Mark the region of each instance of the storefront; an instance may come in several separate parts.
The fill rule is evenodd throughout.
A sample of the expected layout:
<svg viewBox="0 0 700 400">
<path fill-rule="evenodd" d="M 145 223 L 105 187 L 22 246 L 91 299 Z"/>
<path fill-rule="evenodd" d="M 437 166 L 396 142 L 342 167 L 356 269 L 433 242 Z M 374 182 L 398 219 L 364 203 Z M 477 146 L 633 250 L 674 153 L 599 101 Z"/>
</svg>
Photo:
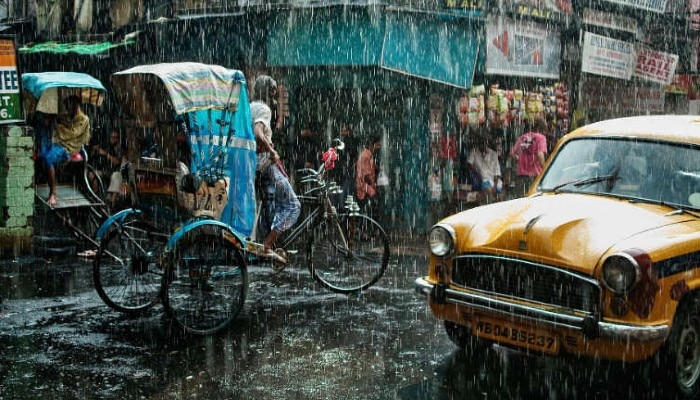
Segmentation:
<svg viewBox="0 0 700 400">
<path fill-rule="evenodd" d="M 445 100 L 470 87 L 478 64 L 483 20 L 471 14 L 457 15 L 421 12 L 398 8 L 350 7 L 330 7 L 296 10 L 279 14 L 268 22 L 267 65 L 288 87 L 290 112 L 287 139 L 292 144 L 305 125 L 314 125 L 326 140 L 337 137 L 342 124 L 351 123 L 357 140 L 361 142 L 371 134 L 381 134 L 384 139 L 379 161 L 385 184 L 381 218 L 387 226 L 399 226 L 422 233 L 429 223 L 427 213 L 429 201 L 428 184 L 431 168 L 431 147 L 448 131 L 454 131 L 454 113 L 445 112 L 439 126 L 428 119 L 433 105 L 431 101 L 438 92 Z"/>
<path fill-rule="evenodd" d="M 445 104 L 445 120 L 454 122 L 433 144 L 432 183 L 441 183 L 442 195 L 431 189 L 432 198 L 437 202 L 446 200 L 448 211 L 453 212 L 469 207 L 516 196 L 511 188 L 513 172 L 508 153 L 516 139 L 524 130 L 527 122 L 541 121 L 548 127 L 544 133 L 551 145 L 569 129 L 569 84 L 561 79 L 561 30 L 571 12 L 568 2 L 560 2 L 542 8 L 506 1 L 500 9 L 492 9 L 485 21 L 481 61 L 471 87 L 453 94 L 448 98 L 437 98 L 432 104 Z M 489 146 L 498 152 L 501 172 L 501 182 L 497 182 L 496 196 L 488 198 L 481 195 L 478 179 L 467 166 L 468 155 L 479 145 L 478 131 L 486 135 Z M 438 113 L 432 109 L 431 114 L 435 120 Z"/>
<path fill-rule="evenodd" d="M 675 49 L 668 43 L 677 41 L 668 41 L 665 36 L 674 34 L 664 22 L 664 12 L 667 2 L 658 2 L 644 9 L 648 20 L 644 26 L 647 31 L 643 31 L 635 18 L 623 15 L 589 9 L 585 9 L 583 15 L 584 30 L 582 38 L 583 46 L 581 53 L 581 74 L 578 87 L 578 100 L 576 106 L 576 113 L 581 116 L 579 125 L 612 118 L 636 115 L 663 114 L 668 111 L 666 105 L 666 88 L 672 81 L 679 63 L 679 56 L 671 52 L 658 50 L 657 47 Z M 639 3 L 620 1 L 621 6 L 637 7 Z"/>
</svg>

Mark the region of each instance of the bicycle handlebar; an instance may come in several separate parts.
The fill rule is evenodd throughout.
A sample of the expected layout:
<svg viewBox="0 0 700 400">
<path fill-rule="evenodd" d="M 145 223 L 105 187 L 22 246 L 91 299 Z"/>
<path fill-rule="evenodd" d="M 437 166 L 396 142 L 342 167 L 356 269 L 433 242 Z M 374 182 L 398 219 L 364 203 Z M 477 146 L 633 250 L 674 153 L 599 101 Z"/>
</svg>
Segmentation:
<svg viewBox="0 0 700 400">
<path fill-rule="evenodd" d="M 315 169 L 309 168 L 305 168 L 301 169 L 298 169 L 297 172 L 300 173 L 313 173 L 314 175 L 318 175 L 318 173 Z"/>
</svg>

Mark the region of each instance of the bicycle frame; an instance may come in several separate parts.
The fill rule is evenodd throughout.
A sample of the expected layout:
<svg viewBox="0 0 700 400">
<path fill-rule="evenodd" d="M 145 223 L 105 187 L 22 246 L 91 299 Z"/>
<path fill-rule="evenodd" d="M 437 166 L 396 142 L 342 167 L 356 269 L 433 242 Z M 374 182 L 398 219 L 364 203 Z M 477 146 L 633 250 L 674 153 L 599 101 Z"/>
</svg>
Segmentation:
<svg viewBox="0 0 700 400">
<path fill-rule="evenodd" d="M 285 234 L 282 241 L 281 248 L 286 249 L 299 238 L 299 236 L 308 231 L 310 227 L 315 226 L 317 221 L 322 218 L 326 219 L 329 215 L 338 216 L 337 212 L 334 207 L 333 207 L 327 194 L 324 194 L 321 200 L 313 196 L 298 196 L 302 204 L 312 204 L 314 205 L 309 214 L 299 223 L 295 224 L 294 228 L 288 233 Z M 346 247 L 347 245 L 345 236 L 343 239 L 343 246 Z"/>
</svg>

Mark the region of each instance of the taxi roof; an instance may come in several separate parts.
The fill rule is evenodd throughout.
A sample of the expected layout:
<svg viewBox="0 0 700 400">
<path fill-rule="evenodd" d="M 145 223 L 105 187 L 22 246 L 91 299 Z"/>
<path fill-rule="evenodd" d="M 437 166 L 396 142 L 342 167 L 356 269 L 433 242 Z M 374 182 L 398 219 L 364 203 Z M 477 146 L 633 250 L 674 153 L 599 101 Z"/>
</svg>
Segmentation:
<svg viewBox="0 0 700 400">
<path fill-rule="evenodd" d="M 606 120 L 590 124 L 577 129 L 566 135 L 564 139 L 568 140 L 574 138 L 590 136 L 613 137 L 636 137 L 646 139 L 664 140 L 687 143 L 700 144 L 700 115 L 655 115 L 653 116 L 643 116 L 629 117 Z"/>
</svg>

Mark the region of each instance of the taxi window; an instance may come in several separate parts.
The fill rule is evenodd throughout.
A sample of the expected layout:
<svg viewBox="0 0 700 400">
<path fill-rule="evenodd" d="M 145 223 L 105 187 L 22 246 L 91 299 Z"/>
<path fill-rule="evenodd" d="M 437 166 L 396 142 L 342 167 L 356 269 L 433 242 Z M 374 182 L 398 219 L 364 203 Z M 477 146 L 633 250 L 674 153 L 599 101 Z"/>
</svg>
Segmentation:
<svg viewBox="0 0 700 400">
<path fill-rule="evenodd" d="M 540 191 L 575 192 L 610 195 L 660 202 L 664 202 L 682 206 L 700 207 L 700 148 L 665 142 L 649 141 L 640 141 L 635 139 L 601 138 L 581 138 L 569 142 L 559 150 L 548 169 L 545 171 L 538 187 Z"/>
</svg>

